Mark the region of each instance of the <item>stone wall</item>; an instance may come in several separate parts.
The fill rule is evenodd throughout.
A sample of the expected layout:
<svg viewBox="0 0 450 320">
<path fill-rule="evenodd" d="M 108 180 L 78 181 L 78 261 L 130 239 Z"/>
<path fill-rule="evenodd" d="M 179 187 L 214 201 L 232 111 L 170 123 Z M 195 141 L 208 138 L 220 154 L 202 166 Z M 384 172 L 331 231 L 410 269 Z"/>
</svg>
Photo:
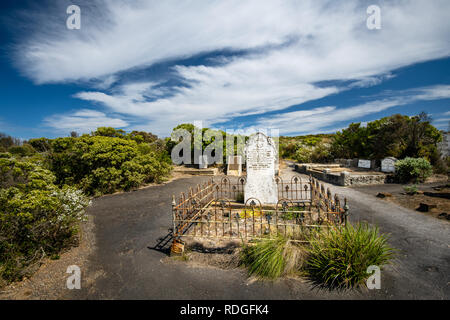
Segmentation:
<svg viewBox="0 0 450 320">
<path fill-rule="evenodd" d="M 393 176 L 385 174 L 370 174 L 370 171 L 366 174 L 353 174 L 350 172 L 346 171 L 338 173 L 332 173 L 329 169 L 325 169 L 322 171 L 318 171 L 316 165 L 314 165 L 317 169 L 313 169 L 310 165 L 295 165 L 295 171 L 305 174 L 310 175 L 317 179 L 330 183 L 337 185 L 344 186 L 356 186 L 361 185 L 382 184 L 391 182 Z"/>
</svg>

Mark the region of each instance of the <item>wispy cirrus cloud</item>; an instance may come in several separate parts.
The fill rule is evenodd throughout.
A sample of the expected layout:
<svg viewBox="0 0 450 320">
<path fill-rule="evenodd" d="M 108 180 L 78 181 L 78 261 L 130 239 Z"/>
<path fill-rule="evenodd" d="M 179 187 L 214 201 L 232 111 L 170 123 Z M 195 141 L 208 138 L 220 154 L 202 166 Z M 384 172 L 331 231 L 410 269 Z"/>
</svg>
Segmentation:
<svg viewBox="0 0 450 320">
<path fill-rule="evenodd" d="M 95 130 L 96 128 L 104 126 L 111 126 L 117 128 L 123 128 L 129 125 L 127 122 L 119 118 L 107 116 L 105 113 L 93 110 L 86 109 L 82 109 L 69 114 L 60 114 L 51 116 L 44 119 L 44 124 L 49 127 L 53 128 L 59 132 L 67 133 L 71 131 L 76 131 L 79 133 L 87 133 Z"/>
<path fill-rule="evenodd" d="M 450 21 L 447 16 L 450 6 L 449 1 L 386 1 L 380 4 L 382 11 L 382 30 L 366 29 L 366 5 L 356 0 L 343 2 L 327 1 L 230 1 L 185 2 L 173 1 L 138 1 L 131 4 L 124 1 L 104 1 L 84 2 L 89 9 L 84 11 L 82 29 L 76 32 L 65 30 L 55 31 L 60 17 L 40 17 L 39 30 L 17 45 L 16 60 L 23 73 L 38 83 L 69 82 L 84 81 L 97 84 L 94 91 L 80 91 L 75 97 L 101 106 L 103 110 L 128 119 L 133 116 L 140 126 L 146 122 L 149 131 L 167 135 L 170 129 L 181 122 L 201 120 L 212 124 L 244 115 L 260 115 L 324 97 L 354 88 L 377 85 L 393 76 L 389 71 L 405 66 L 450 55 Z M 170 75 L 178 80 L 177 84 L 163 84 L 143 78 L 130 80 L 127 75 L 162 61 L 176 61 Z M 224 50 L 241 53 L 219 56 L 215 64 L 205 65 L 176 65 L 178 59 Z M 364 104 L 365 114 L 383 110 L 395 100 L 390 99 L 378 105 Z M 318 86 L 319 81 L 350 81 L 350 85 L 340 87 L 336 85 Z M 340 119 L 330 112 L 319 115 L 330 120 L 329 126 Z M 319 128 L 315 119 L 318 115 L 310 115 L 310 130 Z M 364 113 L 348 107 L 349 113 L 343 112 L 341 117 Z M 420 99 L 438 99 L 438 91 L 434 97 L 429 94 Z M 267 119 L 266 124 L 278 118 L 271 114 Z M 305 116 L 300 113 L 291 116 Z M 315 113 L 321 108 L 313 108 Z"/>
<path fill-rule="evenodd" d="M 259 127 L 280 128 L 281 134 L 300 133 L 316 133 L 326 131 L 330 132 L 329 126 L 342 121 L 351 121 L 371 114 L 375 114 L 393 107 L 401 106 L 418 101 L 440 99 L 450 99 L 450 86 L 438 86 L 419 88 L 408 90 L 409 94 L 405 94 L 405 92 L 397 92 L 397 96 L 392 97 L 379 100 L 374 100 L 369 102 L 354 106 L 338 109 L 334 106 L 319 107 L 309 110 L 304 110 L 282 113 L 271 117 L 261 118 L 256 122 Z M 433 121 L 437 122 L 444 122 L 450 119 L 443 119 Z M 417 92 L 412 95 L 411 92 Z"/>
</svg>

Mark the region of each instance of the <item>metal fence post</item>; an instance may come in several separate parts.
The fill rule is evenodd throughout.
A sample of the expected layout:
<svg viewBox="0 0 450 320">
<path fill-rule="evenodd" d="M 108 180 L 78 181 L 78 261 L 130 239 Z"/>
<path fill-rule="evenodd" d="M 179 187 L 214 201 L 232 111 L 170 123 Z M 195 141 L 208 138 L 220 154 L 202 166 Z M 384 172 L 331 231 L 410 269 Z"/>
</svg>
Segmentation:
<svg viewBox="0 0 450 320">
<path fill-rule="evenodd" d="M 347 198 L 344 198 L 344 213 L 345 225 L 347 225 L 347 222 L 349 214 L 349 207 L 347 203 Z"/>
</svg>

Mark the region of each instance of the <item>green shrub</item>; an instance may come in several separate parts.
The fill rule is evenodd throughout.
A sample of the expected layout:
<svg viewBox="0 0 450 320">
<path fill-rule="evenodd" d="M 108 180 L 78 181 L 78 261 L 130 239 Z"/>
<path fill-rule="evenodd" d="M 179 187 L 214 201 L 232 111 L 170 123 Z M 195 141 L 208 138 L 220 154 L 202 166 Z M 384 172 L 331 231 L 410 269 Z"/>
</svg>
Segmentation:
<svg viewBox="0 0 450 320">
<path fill-rule="evenodd" d="M 46 138 L 37 138 L 35 139 L 31 139 L 27 142 L 38 152 L 47 152 L 51 150 L 51 140 L 50 140 Z"/>
<path fill-rule="evenodd" d="M 255 276 L 259 278 L 265 278 L 274 279 L 283 275 L 287 275 L 295 273 L 299 271 L 304 261 L 305 253 L 304 247 L 291 241 L 287 237 L 279 236 L 273 240 L 267 239 L 259 241 L 254 245 L 250 245 L 244 246 L 241 257 L 242 264 L 247 267 L 249 275 Z"/>
<path fill-rule="evenodd" d="M 0 158 L 0 185 L 1 189 L 6 189 L 12 187 L 16 188 L 22 192 L 27 192 L 38 189 L 49 190 L 54 188 L 55 177 L 52 172 L 42 167 L 39 162 L 30 160 L 24 161 L 18 160 L 12 157 L 7 158 Z"/>
<path fill-rule="evenodd" d="M 89 203 L 89 199 L 85 197 L 81 191 L 66 186 L 61 189 L 54 185 L 55 177 L 50 171 L 41 167 L 38 162 L 26 161 L 20 161 L 13 158 L 1 158 L 0 164 L 0 282 L 19 280 L 24 276 L 31 273 L 31 268 L 39 262 L 41 258 L 58 254 L 62 249 L 71 245 L 74 241 L 78 226 L 78 222 L 84 218 L 84 209 Z"/>
<path fill-rule="evenodd" d="M 52 141 L 52 151 L 50 155 L 51 167 L 57 178 L 57 183 L 61 185 L 65 184 L 74 185 L 80 188 L 90 195 L 99 195 L 107 193 L 112 193 L 118 190 L 128 190 L 136 188 L 144 183 L 155 182 L 161 182 L 171 171 L 171 161 L 166 152 L 157 150 L 147 143 L 138 144 L 135 140 L 117 137 L 104 136 L 96 132 L 98 136 L 90 136 L 86 135 L 79 138 L 60 138 Z M 101 134 L 121 135 L 110 130 L 102 130 Z"/>
<path fill-rule="evenodd" d="M 302 145 L 303 146 L 299 146 L 295 154 L 295 160 L 300 163 L 311 163 L 312 161 L 312 156 L 314 148 L 310 146 L 306 146 Z"/>
<path fill-rule="evenodd" d="M 425 179 L 432 175 L 432 167 L 430 163 L 426 159 L 422 158 L 413 158 L 407 157 L 406 159 L 400 160 L 395 163 L 396 172 L 396 176 L 399 181 L 403 183 L 407 183 L 412 182 L 416 183 L 425 181 Z"/>
<path fill-rule="evenodd" d="M 281 213 L 279 217 L 283 220 L 292 220 L 296 219 L 304 217 L 303 216 L 303 214 L 298 211 L 305 211 L 305 208 L 303 207 L 293 206 L 288 208 L 287 209 L 286 211 Z"/>
<path fill-rule="evenodd" d="M 327 287 L 346 288 L 352 287 L 362 283 L 368 277 L 367 268 L 372 265 L 380 267 L 389 262 L 393 255 L 393 250 L 387 243 L 387 239 L 385 235 L 380 235 L 377 228 L 372 228 L 365 224 L 358 224 L 355 228 L 349 224 L 341 228 L 330 229 L 329 232 L 325 231 L 319 232 L 312 236 L 309 248 L 309 254 L 306 267 L 306 270 L 312 280 Z"/>
<path fill-rule="evenodd" d="M 412 195 L 416 194 L 418 191 L 417 185 L 413 185 L 409 186 L 404 186 L 403 188 L 407 194 Z"/>
<path fill-rule="evenodd" d="M 21 146 L 13 146 L 8 149 L 8 152 L 14 155 L 17 155 L 22 157 L 27 156 L 33 155 L 36 152 L 33 147 L 29 144 L 24 144 Z"/>
<path fill-rule="evenodd" d="M 331 144 L 320 142 L 322 143 L 319 143 L 315 146 L 311 155 L 311 161 L 314 163 L 328 163 L 332 161 L 333 160 L 333 156 L 331 152 Z"/>
</svg>

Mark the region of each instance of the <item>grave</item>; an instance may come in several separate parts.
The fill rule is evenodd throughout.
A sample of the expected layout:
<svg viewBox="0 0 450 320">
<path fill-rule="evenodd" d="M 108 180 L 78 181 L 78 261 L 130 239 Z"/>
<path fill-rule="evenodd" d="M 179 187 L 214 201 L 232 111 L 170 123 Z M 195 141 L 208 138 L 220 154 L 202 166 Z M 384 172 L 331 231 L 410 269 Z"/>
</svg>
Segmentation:
<svg viewBox="0 0 450 320">
<path fill-rule="evenodd" d="M 207 169 L 208 167 L 208 156 L 206 155 L 200 155 L 199 158 L 199 169 Z"/>
<path fill-rule="evenodd" d="M 396 158 L 392 157 L 387 157 L 381 161 L 381 170 L 382 172 L 393 173 L 395 172 L 395 163 L 397 160 Z"/>
<path fill-rule="evenodd" d="M 246 159 L 247 179 L 244 189 L 244 200 L 246 201 L 251 198 L 256 198 L 263 204 L 276 204 L 278 201 L 278 188 L 275 179 L 275 167 L 278 154 L 274 142 L 271 138 L 260 132 L 258 132 L 251 136 L 247 142 L 244 150 Z"/>
<path fill-rule="evenodd" d="M 242 172 L 242 157 L 240 156 L 230 156 L 228 157 L 227 168 L 227 175 L 236 176 L 241 176 Z"/>
<path fill-rule="evenodd" d="M 358 162 L 358 166 L 359 168 L 363 168 L 370 169 L 371 167 L 371 162 L 372 161 L 368 160 L 359 159 Z"/>
</svg>

